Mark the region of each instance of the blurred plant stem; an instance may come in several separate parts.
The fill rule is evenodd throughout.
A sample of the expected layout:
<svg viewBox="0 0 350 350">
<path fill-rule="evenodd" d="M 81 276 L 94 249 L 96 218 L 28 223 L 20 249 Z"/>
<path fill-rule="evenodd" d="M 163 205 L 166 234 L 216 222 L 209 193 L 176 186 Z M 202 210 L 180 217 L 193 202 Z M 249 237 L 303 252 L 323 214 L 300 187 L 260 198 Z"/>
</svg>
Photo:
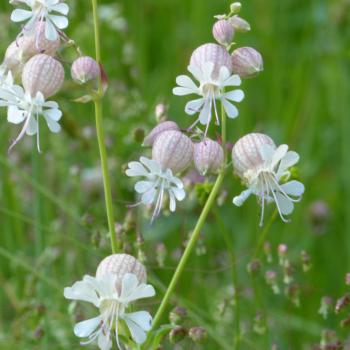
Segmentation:
<svg viewBox="0 0 350 350">
<path fill-rule="evenodd" d="M 100 155 L 105 197 L 105 201 L 108 223 L 112 252 L 115 253 L 120 249 L 120 245 L 117 239 L 114 221 L 113 205 L 112 200 L 112 193 L 111 189 L 106 148 L 102 114 L 102 101 L 103 93 L 101 75 L 98 80 L 98 92 L 94 99 L 95 110 L 96 128 Z M 95 45 L 96 55 L 96 60 L 99 65 L 101 65 L 101 57 L 100 34 L 99 30 L 98 7 L 97 0 L 92 0 Z"/>
<path fill-rule="evenodd" d="M 217 178 L 213 188 L 209 196 L 197 222 L 184 252 L 172 278 L 170 283 L 158 309 L 153 321 L 153 325 L 152 329 L 156 329 L 164 313 L 170 298 L 174 291 L 178 283 L 186 265 L 191 254 L 195 247 L 201 231 L 204 225 L 208 215 L 210 211 L 215 203 L 215 200 L 223 182 L 225 176 L 226 166 L 226 156 L 225 157 L 225 161 L 221 170 Z M 226 155 L 226 116 L 226 115 L 222 105 L 221 126 L 221 130 L 222 146 Z"/>
<path fill-rule="evenodd" d="M 42 194 L 34 187 L 34 197 L 33 204 L 35 228 L 35 245 L 36 255 L 40 256 L 45 246 L 44 241 L 44 236 L 42 228 L 43 224 L 43 201 Z M 32 176 L 35 182 L 42 184 L 42 178 L 41 163 L 40 154 L 38 154 L 37 146 L 35 138 L 33 139 L 32 154 Z"/>
</svg>

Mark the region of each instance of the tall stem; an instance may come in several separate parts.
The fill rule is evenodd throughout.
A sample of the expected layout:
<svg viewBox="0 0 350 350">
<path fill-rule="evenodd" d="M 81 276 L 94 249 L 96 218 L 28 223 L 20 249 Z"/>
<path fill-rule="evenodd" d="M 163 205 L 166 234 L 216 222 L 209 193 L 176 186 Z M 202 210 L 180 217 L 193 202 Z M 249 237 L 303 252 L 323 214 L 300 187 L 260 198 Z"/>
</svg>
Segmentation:
<svg viewBox="0 0 350 350">
<path fill-rule="evenodd" d="M 120 249 L 119 243 L 117 239 L 114 222 L 114 218 L 110 178 L 108 169 L 107 154 L 106 148 L 102 114 L 102 105 L 101 101 L 103 93 L 101 77 L 98 78 L 98 93 L 94 99 L 95 111 L 96 127 L 97 135 L 103 178 L 105 201 L 108 223 L 112 252 L 115 253 Z M 93 17 L 96 56 L 96 60 L 100 65 L 101 61 L 101 56 L 100 35 L 99 30 L 98 7 L 97 0 L 92 0 Z"/>
<path fill-rule="evenodd" d="M 191 254 L 196 244 L 207 217 L 209 213 L 215 202 L 216 197 L 220 189 L 225 176 L 226 160 L 219 174 L 203 209 L 197 222 L 191 237 L 188 243 L 174 274 L 165 294 L 157 311 L 153 321 L 153 329 L 157 328 L 161 319 L 161 318 L 164 313 L 170 298 L 174 291 L 177 285 L 186 265 Z M 222 145 L 225 151 L 226 145 L 226 115 L 223 110 L 222 117 Z"/>
</svg>

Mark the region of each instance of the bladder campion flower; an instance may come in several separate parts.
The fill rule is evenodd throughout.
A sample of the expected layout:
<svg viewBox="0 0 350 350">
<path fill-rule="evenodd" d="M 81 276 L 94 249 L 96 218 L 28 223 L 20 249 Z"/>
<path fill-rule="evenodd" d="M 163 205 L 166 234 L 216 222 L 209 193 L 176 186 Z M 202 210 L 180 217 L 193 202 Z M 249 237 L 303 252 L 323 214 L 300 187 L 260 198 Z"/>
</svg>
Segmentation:
<svg viewBox="0 0 350 350">
<path fill-rule="evenodd" d="M 263 222 L 265 203 L 275 202 L 281 218 L 285 222 L 289 221 L 284 216 L 291 214 L 294 208 L 294 202 L 299 202 L 304 192 L 304 185 L 298 181 L 294 180 L 288 181 L 291 175 L 289 169 L 299 161 L 299 156 L 296 152 L 288 151 L 288 145 L 283 145 L 276 147 L 272 139 L 266 135 L 257 133 L 251 133 L 239 139 L 232 149 L 232 156 L 233 164 L 236 174 L 241 178 L 248 188 L 238 196 L 234 197 L 233 202 L 236 206 L 241 206 L 252 193 L 257 196 L 261 205 L 261 217 L 260 226 Z"/>
<path fill-rule="evenodd" d="M 112 346 L 113 332 L 115 335 L 116 341 L 119 349 L 122 349 L 119 338 L 120 334 L 121 323 L 125 323 L 132 338 L 137 344 L 142 344 L 146 339 L 146 332 L 151 329 L 152 317 L 147 311 L 126 312 L 130 304 L 140 299 L 152 297 L 156 294 L 153 286 L 145 283 L 146 279 L 146 271 L 143 265 L 133 257 L 125 254 L 114 254 L 104 259 L 100 264 L 94 277 L 86 275 L 83 279 L 64 289 L 64 295 L 66 299 L 85 301 L 91 303 L 100 310 L 100 314 L 96 317 L 77 323 L 74 328 L 74 332 L 77 337 L 84 338 L 88 340 L 80 343 L 86 345 L 96 341 L 101 350 L 109 350 Z"/>
<path fill-rule="evenodd" d="M 24 4 L 28 6 L 30 10 L 20 8 L 12 11 L 11 18 L 13 22 L 26 22 L 21 33 L 26 32 L 35 31 L 37 23 L 41 22 L 45 22 L 45 37 L 49 40 L 54 41 L 59 38 L 60 30 L 65 29 L 68 25 L 68 21 L 67 17 L 69 10 L 69 6 L 60 0 L 17 0 L 15 1 L 9 1 L 16 5 Z"/>
<path fill-rule="evenodd" d="M 192 129 L 199 121 L 202 125 L 206 125 L 205 135 L 206 135 L 212 118 L 213 109 L 217 125 L 220 124 L 218 110 L 215 100 L 220 100 L 229 118 L 236 118 L 239 114 L 238 110 L 232 102 L 240 102 L 244 99 L 244 95 L 243 91 L 238 89 L 225 92 L 226 89 L 233 86 L 240 86 L 241 80 L 238 75 L 232 75 L 232 60 L 228 52 L 222 46 L 215 44 L 204 44 L 198 48 L 193 52 L 188 70 L 200 84 L 196 85 L 191 78 L 185 75 L 178 76 L 176 80 L 178 86 L 173 89 L 173 94 L 181 96 L 195 94 L 202 96 L 198 99 L 192 100 L 186 104 L 185 111 L 187 114 L 192 115 L 199 113 L 199 117 L 191 127 Z"/>
</svg>

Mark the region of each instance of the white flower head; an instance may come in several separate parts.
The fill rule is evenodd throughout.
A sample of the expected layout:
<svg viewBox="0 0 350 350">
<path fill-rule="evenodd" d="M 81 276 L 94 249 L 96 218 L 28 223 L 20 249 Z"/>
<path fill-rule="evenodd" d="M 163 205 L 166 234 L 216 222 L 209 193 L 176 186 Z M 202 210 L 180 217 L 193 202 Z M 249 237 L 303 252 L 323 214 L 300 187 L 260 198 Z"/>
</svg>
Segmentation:
<svg viewBox="0 0 350 350">
<path fill-rule="evenodd" d="M 126 174 L 131 177 L 137 177 L 141 176 L 145 178 L 145 180 L 139 181 L 135 184 L 135 191 L 141 195 L 141 203 L 148 205 L 154 205 L 154 209 L 152 217 L 152 221 L 158 216 L 161 210 L 166 193 L 169 198 L 169 208 L 172 213 L 176 210 L 176 200 L 181 201 L 185 198 L 186 195 L 182 181 L 179 178 L 175 177 L 170 169 L 162 170 L 161 166 L 155 160 L 144 157 L 140 157 L 140 162 L 130 162 L 126 171 Z"/>
<path fill-rule="evenodd" d="M 22 22 L 26 21 L 23 31 L 29 32 L 34 31 L 38 22 L 45 22 L 45 37 L 49 40 L 54 41 L 58 39 L 61 30 L 66 28 L 68 25 L 68 21 L 67 17 L 69 10 L 69 6 L 59 0 L 17 0 L 13 2 L 15 5 L 22 4 L 26 5 L 30 8 L 29 10 L 20 8 L 13 11 L 11 15 L 11 20 L 14 22 Z"/>
<path fill-rule="evenodd" d="M 39 92 L 33 97 L 28 93 L 26 93 L 22 87 L 14 84 L 11 72 L 9 72 L 4 80 L 3 77 L 0 82 L 0 107 L 8 107 L 7 118 L 8 122 L 15 124 L 24 124 L 19 134 L 10 146 L 9 151 L 22 139 L 25 134 L 32 136 L 33 135 L 37 135 L 37 148 L 40 153 L 40 117 L 43 117 L 47 125 L 51 132 L 56 133 L 60 132 L 61 128 L 58 122 L 61 118 L 62 114 L 57 103 L 53 101 L 45 101 L 43 94 Z"/>
<path fill-rule="evenodd" d="M 249 160 L 251 165 L 250 169 L 246 170 L 241 176 L 248 188 L 238 196 L 234 197 L 233 202 L 236 206 L 241 206 L 252 193 L 257 196 L 261 205 L 261 218 L 260 225 L 263 225 L 264 211 L 265 203 L 275 202 L 281 218 L 285 223 L 289 221 L 284 217 L 291 214 L 294 209 L 294 203 L 300 201 L 305 190 L 304 186 L 301 182 L 294 180 L 288 181 L 291 175 L 289 169 L 299 161 L 299 156 L 296 152 L 288 151 L 288 145 L 282 145 L 277 148 L 273 145 L 266 143 L 257 148 L 258 153 L 261 160 L 255 164 L 252 161 L 253 157 Z M 233 160 L 235 165 L 235 161 L 243 163 L 242 159 L 238 160 L 234 158 L 238 155 L 233 149 Z M 247 150 L 241 153 L 247 155 Z M 259 134 L 250 134 L 254 136 Z"/>
<path fill-rule="evenodd" d="M 100 314 L 96 317 L 77 323 L 74 328 L 74 332 L 77 337 L 88 339 L 80 344 L 84 345 L 89 344 L 96 340 L 99 348 L 102 350 L 109 350 L 112 346 L 113 333 L 115 334 L 117 345 L 120 350 L 119 331 L 120 321 L 125 322 L 133 340 L 138 344 L 142 344 L 146 339 L 146 332 L 151 329 L 152 317 L 147 311 L 140 311 L 128 313 L 127 310 L 131 303 L 139 299 L 152 297 L 156 294 L 153 286 L 139 282 L 135 274 L 127 273 L 122 277 L 121 284 L 121 288 L 117 289 L 117 281 L 119 277 L 113 274 L 108 274 L 101 277 L 93 277 L 86 275 L 83 279 L 64 289 L 64 295 L 66 299 L 85 301 L 91 303 L 98 309 Z"/>
<path fill-rule="evenodd" d="M 239 76 L 234 74 L 232 75 L 229 70 L 225 65 L 221 66 L 218 74 L 214 74 L 214 62 L 204 62 L 201 68 L 195 65 L 189 65 L 188 70 L 200 84 L 196 85 L 191 78 L 185 75 L 181 75 L 177 77 L 176 82 L 179 85 L 173 89 L 173 94 L 180 96 L 196 94 L 202 97 L 188 102 L 185 107 L 185 112 L 190 115 L 199 114 L 198 118 L 192 127 L 199 122 L 206 127 L 205 135 L 206 135 L 214 112 L 216 123 L 219 124 L 219 117 L 218 108 L 216 102 L 218 99 L 223 105 L 226 113 L 229 118 L 236 118 L 239 113 L 237 107 L 231 102 L 241 102 L 244 98 L 244 92 L 239 89 L 228 91 L 224 91 L 234 86 L 240 86 L 241 80 Z"/>
</svg>

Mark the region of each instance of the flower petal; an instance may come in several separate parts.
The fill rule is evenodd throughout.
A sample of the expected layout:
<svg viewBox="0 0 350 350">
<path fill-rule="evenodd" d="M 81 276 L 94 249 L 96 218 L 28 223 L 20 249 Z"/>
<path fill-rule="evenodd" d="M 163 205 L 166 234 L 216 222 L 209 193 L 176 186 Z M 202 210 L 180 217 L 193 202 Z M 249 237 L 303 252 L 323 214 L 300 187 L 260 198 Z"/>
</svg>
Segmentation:
<svg viewBox="0 0 350 350">
<path fill-rule="evenodd" d="M 238 109 L 230 102 L 224 98 L 222 98 L 222 102 L 226 113 L 229 118 L 233 119 L 237 117 L 238 117 L 239 113 Z"/>
<path fill-rule="evenodd" d="M 200 99 L 193 100 L 188 102 L 185 107 L 185 113 L 189 115 L 193 115 L 199 112 L 203 106 L 204 102 L 205 102 L 204 98 L 200 98 Z"/>
<path fill-rule="evenodd" d="M 51 15 L 49 16 L 49 20 L 51 20 L 55 27 L 60 28 L 58 29 L 63 29 L 67 28 L 69 23 L 67 18 L 63 16 Z"/>
<path fill-rule="evenodd" d="M 305 192 L 305 187 L 301 182 L 294 180 L 291 181 L 286 183 L 280 186 L 285 193 L 292 196 L 299 197 Z"/>
<path fill-rule="evenodd" d="M 26 20 L 32 17 L 34 12 L 22 9 L 16 9 L 12 12 L 11 17 L 11 21 L 16 22 L 21 22 Z"/>
<path fill-rule="evenodd" d="M 280 212 L 284 215 L 288 215 L 292 213 L 294 209 L 294 205 L 292 201 L 290 200 L 280 192 L 275 192 L 276 205 L 278 206 Z"/>
<path fill-rule="evenodd" d="M 85 320 L 76 324 L 74 328 L 74 334 L 78 337 L 82 338 L 89 337 L 96 329 L 99 325 L 101 321 L 102 317 L 101 316 L 97 316 L 97 317 L 91 319 Z"/>
<path fill-rule="evenodd" d="M 246 189 L 248 190 L 245 190 L 239 195 L 233 198 L 233 204 L 239 207 L 243 205 L 243 204 L 251 194 L 252 192 L 252 190 L 250 189 Z"/>
<path fill-rule="evenodd" d="M 224 95 L 225 99 L 227 99 L 236 102 L 241 102 L 244 98 L 245 96 L 243 91 L 238 89 L 239 90 L 235 90 L 225 93 Z"/>
<path fill-rule="evenodd" d="M 89 302 L 93 304 L 98 307 L 99 303 L 99 300 L 97 295 L 94 289 L 85 281 L 79 281 L 74 283 L 71 287 L 66 287 L 64 290 L 64 296 L 66 299 L 75 300 L 79 300 Z"/>
<path fill-rule="evenodd" d="M 176 78 L 176 83 L 181 87 L 186 88 L 192 90 L 197 90 L 198 88 L 192 80 L 191 78 L 185 75 L 181 75 Z"/>
<path fill-rule="evenodd" d="M 240 79 L 239 75 L 232 75 L 226 80 L 222 83 L 223 88 L 224 87 L 231 86 L 240 86 L 241 84 L 241 77 Z"/>
<path fill-rule="evenodd" d="M 138 344 L 142 344 L 146 339 L 146 335 L 145 331 L 149 331 L 151 328 L 152 318 L 150 314 L 148 312 L 144 311 L 138 311 L 140 312 L 129 313 L 124 315 L 124 319 L 130 331 L 132 337 L 134 341 Z"/>
</svg>

